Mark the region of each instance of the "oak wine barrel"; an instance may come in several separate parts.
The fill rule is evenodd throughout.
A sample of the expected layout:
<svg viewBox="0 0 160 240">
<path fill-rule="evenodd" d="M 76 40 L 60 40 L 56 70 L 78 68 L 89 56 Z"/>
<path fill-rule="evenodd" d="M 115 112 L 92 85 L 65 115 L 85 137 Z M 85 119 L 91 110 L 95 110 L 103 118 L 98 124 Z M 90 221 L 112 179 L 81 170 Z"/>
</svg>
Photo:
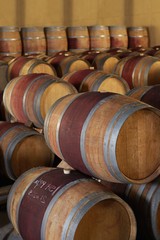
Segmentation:
<svg viewBox="0 0 160 240">
<path fill-rule="evenodd" d="M 49 26 L 44 28 L 46 40 L 46 49 L 47 55 L 51 56 L 58 52 L 63 51 L 67 51 L 68 49 L 68 43 L 67 38 L 66 27 L 62 26 Z"/>
<path fill-rule="evenodd" d="M 0 144 L 1 148 L 0 155 L 1 156 L 0 161 L 1 171 L 2 175 L 14 180 L 18 177 L 24 172 L 29 169 L 37 166 L 52 166 L 54 154 L 50 150 L 46 144 L 45 140 L 43 135 L 32 129 L 27 127 L 22 124 L 18 123 L 0 122 Z"/>
<path fill-rule="evenodd" d="M 104 51 L 110 48 L 110 35 L 108 26 L 100 25 L 95 25 L 93 26 L 88 26 L 89 37 L 90 43 L 90 50 L 95 50 Z"/>
<path fill-rule="evenodd" d="M 159 175 L 160 163 L 159 155 L 160 153 L 160 113 L 158 109 L 127 96 L 108 92 L 104 93 L 98 92 L 88 92 L 75 94 L 62 98 L 53 105 L 48 112 L 44 124 L 44 135 L 47 143 L 51 150 L 63 160 L 67 162 L 73 168 L 103 180 L 114 182 L 129 183 L 145 183 L 154 179 Z"/>
<path fill-rule="evenodd" d="M 22 45 L 20 33 L 20 29 L 18 27 L 12 26 L 1 26 L 0 29 L 0 55 L 5 56 L 12 56 L 17 57 L 22 55 Z"/>
<path fill-rule="evenodd" d="M 111 192 L 107 192 L 104 187 L 96 181 L 87 177 L 75 170 L 69 172 L 62 169 L 40 168 L 35 168 L 23 174 L 14 184 L 9 194 L 7 206 L 9 218 L 17 232 L 19 232 L 23 239 L 30 239 L 34 236 L 34 240 L 44 239 L 51 240 L 55 235 L 57 240 L 63 239 L 74 240 L 87 240 L 92 239 L 97 240 L 101 239 L 116 240 L 118 239 L 129 240 L 135 239 L 136 235 L 136 224 L 134 215 L 130 207 L 120 198 Z"/>
<path fill-rule="evenodd" d="M 22 27 L 21 30 L 22 45 L 23 55 L 40 54 L 45 54 L 46 52 L 46 41 L 43 27 Z"/>
<path fill-rule="evenodd" d="M 89 39 L 89 35 L 88 28 L 87 26 L 69 26 L 71 27 L 67 27 L 67 32 L 68 46 L 68 50 L 75 53 L 80 53 L 86 51 L 90 49 Z"/>
</svg>

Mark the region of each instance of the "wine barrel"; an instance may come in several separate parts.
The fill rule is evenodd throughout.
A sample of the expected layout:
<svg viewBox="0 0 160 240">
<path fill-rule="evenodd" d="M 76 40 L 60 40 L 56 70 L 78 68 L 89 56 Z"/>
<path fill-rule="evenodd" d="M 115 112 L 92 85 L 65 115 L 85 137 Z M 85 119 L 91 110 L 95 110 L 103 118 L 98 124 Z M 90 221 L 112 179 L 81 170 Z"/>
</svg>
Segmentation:
<svg viewBox="0 0 160 240">
<path fill-rule="evenodd" d="M 85 176 L 77 171 L 73 171 L 67 172 L 62 169 L 40 168 L 35 168 L 22 175 L 14 184 L 9 194 L 7 207 L 9 217 L 15 229 L 19 232 L 23 239 L 30 239 L 34 236 L 34 240 L 44 239 L 51 240 L 55 235 L 57 240 L 61 239 L 76 240 L 84 239 L 85 240 L 92 239 L 97 240 L 101 239 L 116 240 L 119 238 L 125 240 L 135 239 L 136 233 L 136 224 L 134 215 L 130 207 L 120 198 L 111 192 L 107 192 L 104 187 L 96 181 Z M 67 203 L 63 209 L 62 212 L 63 203 Z"/>
<path fill-rule="evenodd" d="M 128 84 L 124 79 L 119 76 L 115 74 L 106 74 L 106 73 L 102 71 L 94 70 L 85 76 L 79 88 L 79 91 L 82 92 L 91 91 L 110 92 L 118 93 L 123 95 L 127 93 L 130 89 Z"/>
<path fill-rule="evenodd" d="M 78 92 L 79 90 L 79 89 L 83 80 L 84 80 L 84 78 L 92 72 L 95 70 L 91 69 L 82 69 L 84 70 L 80 70 L 65 74 L 65 75 L 60 79 L 63 80 L 72 84 L 77 90 Z"/>
<path fill-rule="evenodd" d="M 40 128 L 42 128 L 44 124 L 44 120 L 46 116 L 46 115 L 50 108 L 56 101 L 64 96 L 72 94 L 77 92 L 73 85 L 64 81 L 55 79 L 45 79 L 45 81 L 42 77 L 42 79 L 37 81 L 36 79 L 30 84 L 26 90 L 24 97 L 24 110 L 26 114 L 30 120 L 36 126 Z"/>
<path fill-rule="evenodd" d="M 90 66 L 89 62 L 83 59 L 81 59 L 76 56 L 65 56 L 65 57 L 59 56 L 59 58 L 61 57 L 60 62 L 59 60 L 59 64 L 57 61 L 57 70 L 58 68 L 57 74 L 59 77 L 63 77 L 66 73 L 68 73 L 76 71 L 85 69 L 89 69 L 90 67 Z M 50 63 L 53 64 L 53 63 L 54 62 Z"/>
<path fill-rule="evenodd" d="M 159 76 L 160 78 L 159 66 L 160 68 L 160 59 L 155 57 L 142 55 L 138 55 L 140 56 L 131 56 L 125 59 L 121 59 L 117 64 L 114 70 L 114 72 L 118 74 L 127 81 L 131 89 L 136 87 L 147 86 L 155 85 L 160 83 Z M 120 67 L 118 66 L 120 63 Z"/>
<path fill-rule="evenodd" d="M 0 138 L 1 154 L 0 163 L 2 174 L 13 180 L 14 180 L 18 177 L 24 172 L 29 169 L 37 166 L 51 166 L 53 161 L 54 154 L 50 151 L 44 139 L 44 136 L 36 131 L 23 125 L 18 123 L 0 122 Z"/>
<path fill-rule="evenodd" d="M 111 48 L 121 47 L 122 48 L 128 48 L 128 40 L 127 27 L 125 26 L 109 26 L 110 38 L 110 44 Z"/>
<path fill-rule="evenodd" d="M 112 74 L 116 65 L 120 59 L 117 55 L 112 55 L 108 53 L 99 53 L 94 59 L 93 63 L 92 64 L 93 67 L 98 70 L 102 70 L 106 73 L 110 74 L 111 72 Z"/>
<path fill-rule="evenodd" d="M 52 55 L 55 53 L 62 51 L 67 51 L 68 49 L 68 43 L 67 38 L 66 27 L 62 26 L 49 26 L 44 28 L 46 40 L 46 49 L 47 55 L 51 56 Z"/>
<path fill-rule="evenodd" d="M 128 38 L 128 48 L 132 48 L 141 47 L 148 48 L 149 46 L 149 35 L 148 28 L 146 27 L 129 27 L 127 28 Z"/>
<path fill-rule="evenodd" d="M 159 218 L 160 214 L 160 179 L 158 178 L 153 181 L 149 183 L 145 184 L 138 185 L 136 184 L 123 184 L 113 183 L 105 181 L 101 181 L 101 183 L 105 186 L 107 191 L 111 191 L 118 195 L 119 196 L 129 204 L 129 205 L 132 209 L 135 215 L 137 224 L 137 240 L 145 239 L 156 240 L 160 238 Z"/>
<path fill-rule="evenodd" d="M 89 37 L 90 43 L 90 48 L 91 50 L 95 50 L 104 51 L 110 48 L 110 35 L 108 26 L 100 25 L 97 25 L 93 26 L 88 26 Z"/>
<path fill-rule="evenodd" d="M 160 149 L 160 113 L 158 109 L 127 96 L 113 93 L 87 92 L 88 93 L 76 94 L 64 97 L 54 104 L 49 110 L 45 119 L 44 128 L 44 133 L 46 141 L 51 150 L 63 160 L 67 162 L 70 166 L 85 173 L 104 180 L 114 182 L 129 183 L 145 183 L 154 179 L 159 175 L 160 163 L 159 159 Z"/>
<path fill-rule="evenodd" d="M 156 84 L 158 85 L 149 86 L 145 86 L 137 88 L 135 88 L 131 90 L 127 93 L 127 95 L 139 100 L 146 103 L 151 105 L 151 106 L 155 107 L 160 110 L 160 84 Z"/>
<path fill-rule="evenodd" d="M 68 50 L 75 53 L 79 53 L 87 51 L 90 48 L 89 39 L 88 27 L 86 26 L 69 26 L 71 27 L 67 27 L 67 31 L 68 45 Z"/>
<path fill-rule="evenodd" d="M 24 56 L 21 56 L 13 61 L 9 66 L 8 71 L 8 75 L 10 80 L 19 76 L 32 73 L 43 73 L 50 74 L 54 76 L 56 76 L 56 72 L 54 68 L 51 65 L 44 61 L 39 59 L 33 58 L 28 58 Z"/>
<path fill-rule="evenodd" d="M 21 56 L 22 54 L 22 44 L 21 40 L 20 31 L 18 27 L 12 26 L 1 26 L 0 29 L 0 55 L 5 56 L 15 56 L 13 57 Z"/>
<path fill-rule="evenodd" d="M 23 55 L 40 54 L 45 54 L 46 52 L 46 41 L 43 27 L 22 27 L 21 30 L 22 45 Z"/>
<path fill-rule="evenodd" d="M 137 223 L 137 238 L 138 240 L 145 239 L 156 240 L 160 239 L 160 186 L 160 180 L 158 177 L 158 179 L 150 183 L 141 185 L 133 184 L 128 185 L 125 192 L 125 196 L 126 200 L 132 208 L 136 217 Z"/>
<path fill-rule="evenodd" d="M 28 86 L 29 85 L 34 81 L 36 81 L 42 78 L 47 79 L 52 79 L 53 77 L 52 75 L 38 74 L 28 74 L 26 75 L 20 76 L 11 80 L 7 85 L 4 91 L 3 98 L 4 105 L 7 111 L 18 121 L 24 123 L 28 125 L 31 122 L 25 113 L 24 108 L 24 102 L 23 98 L 26 90 Z"/>
<path fill-rule="evenodd" d="M 46 74 L 27 74 L 11 80 L 7 86 L 4 92 L 4 103 L 9 112 L 13 116 L 19 121 L 27 124 L 32 123 L 36 126 L 42 128 L 43 126 L 44 119 L 51 105 L 57 100 L 65 95 L 71 94 L 77 92 L 75 88 L 70 84 L 60 80 L 56 77 Z"/>
</svg>

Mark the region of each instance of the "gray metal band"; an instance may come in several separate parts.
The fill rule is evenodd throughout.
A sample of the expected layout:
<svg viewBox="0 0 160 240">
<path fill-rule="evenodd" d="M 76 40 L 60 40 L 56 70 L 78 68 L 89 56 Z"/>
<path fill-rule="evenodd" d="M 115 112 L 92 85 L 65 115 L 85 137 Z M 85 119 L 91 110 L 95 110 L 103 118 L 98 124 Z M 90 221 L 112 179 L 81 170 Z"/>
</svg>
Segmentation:
<svg viewBox="0 0 160 240">
<path fill-rule="evenodd" d="M 93 75 L 95 72 L 90 72 L 92 73 L 87 74 L 83 80 L 82 81 L 79 88 L 79 93 L 80 91 L 81 93 L 82 87 L 89 77 Z M 99 69 L 98 71 L 100 71 Z M 96 72 L 97 72 L 97 71 L 96 70 Z"/>
<path fill-rule="evenodd" d="M 127 186 L 124 193 L 125 197 L 127 197 L 128 198 L 131 190 L 132 188 L 132 184 L 127 184 Z"/>
<path fill-rule="evenodd" d="M 79 202 L 72 210 L 66 220 L 63 226 L 61 238 L 61 240 L 74 240 L 74 236 L 78 225 L 81 220 L 86 213 L 95 205 L 101 201 L 106 200 L 104 199 L 109 199 L 108 195 L 104 191 L 96 193 L 95 192 L 90 194 L 86 196 L 81 200 Z"/>
<path fill-rule="evenodd" d="M 83 59 L 81 59 L 76 58 L 75 60 L 75 58 L 71 56 L 71 61 L 67 62 L 65 67 L 63 75 L 68 73 L 69 67 L 70 67 L 73 62 L 74 64 L 74 61 L 81 60 Z M 64 61 L 66 59 L 65 57 Z M 70 48 L 70 50 L 71 50 L 71 49 Z M 79 50 L 79 49 L 78 48 L 78 50 Z"/>
<path fill-rule="evenodd" d="M 16 179 L 16 180 L 13 184 L 9 192 L 7 202 L 7 210 L 8 216 L 11 222 L 10 208 L 12 200 L 12 198 L 14 194 L 14 193 L 18 186 L 25 177 L 26 176 L 30 173 L 34 172 L 35 170 L 36 169 L 40 169 L 44 167 L 35 167 L 37 168 L 28 169 L 30 170 L 26 171 L 17 178 L 19 179 Z M 30 183 L 30 185 L 26 188 L 24 190 L 20 199 L 20 203 L 19 203 L 17 208 L 16 211 L 16 216 L 18 216 L 19 208 L 20 204 L 25 193 L 32 183 Z M 19 217 L 16 217 L 16 223 L 18 218 Z"/>
<path fill-rule="evenodd" d="M 79 179 L 71 182 L 67 184 L 63 187 L 54 195 L 52 199 L 48 205 L 44 215 L 43 218 L 41 226 L 41 240 L 47 239 L 45 237 L 46 227 L 48 219 L 48 217 L 51 211 L 55 204 L 61 196 L 66 191 L 73 186 L 81 182 L 95 181 L 92 179 L 88 179 L 84 178 L 86 179 Z"/>
<path fill-rule="evenodd" d="M 79 35 L 80 36 L 76 35 L 74 36 L 68 36 L 69 39 L 79 38 L 77 39 L 82 38 L 89 38 L 89 36 Z"/>
<path fill-rule="evenodd" d="M 42 37 L 36 36 L 34 37 L 23 37 L 22 40 L 38 40 L 45 39 L 45 37 Z"/>
<path fill-rule="evenodd" d="M 20 54 L 21 56 L 21 52 L 0 52 L 0 55 L 11 56 L 11 54 L 14 55 L 12 54 L 16 55 L 14 54 Z"/>
<path fill-rule="evenodd" d="M 26 51 L 24 50 L 25 57 L 26 56 L 33 54 L 42 54 L 46 53 L 45 49 L 44 51 Z"/>
<path fill-rule="evenodd" d="M 100 50 L 98 51 L 104 50 L 104 51 L 108 49 L 109 49 L 109 47 L 103 48 L 105 47 L 100 48 L 102 47 L 96 47 L 98 48 L 92 47 L 91 46 L 91 50 L 98 50 L 96 51 Z"/>
<path fill-rule="evenodd" d="M 126 183 L 128 183 L 128 179 L 127 181 L 126 178 L 122 173 L 119 168 L 118 165 L 116 158 L 116 144 L 119 132 L 122 126 L 128 117 L 135 112 L 142 109 L 146 108 L 146 105 L 141 103 L 142 102 L 136 102 L 128 104 L 128 103 L 121 107 L 121 109 L 116 113 L 112 119 L 112 120 L 108 126 L 108 127 L 105 134 L 104 143 L 104 158 L 108 168 L 111 174 L 120 181 Z M 109 150 L 109 151 L 107 155 L 106 155 L 108 148 Z M 110 160 L 110 159 L 112 159 L 111 163 Z"/>
<path fill-rule="evenodd" d="M 8 130 L 4 132 L 0 137 L 0 141 L 2 141 L 5 136 L 11 131 L 15 128 L 20 127 L 17 125 L 13 126 L 11 128 L 7 129 Z"/>
<path fill-rule="evenodd" d="M 54 32 L 57 31 L 55 32 L 59 31 L 66 30 L 66 27 L 62 26 L 49 26 L 51 27 L 46 27 L 43 29 L 47 32 L 45 33 L 50 32 Z"/>
<path fill-rule="evenodd" d="M 35 96 L 34 100 L 33 105 L 37 119 L 39 123 L 43 126 L 44 122 L 44 120 L 41 114 L 40 109 L 41 98 L 44 92 L 47 88 L 48 87 L 53 83 L 59 81 L 54 79 L 52 80 L 51 79 L 47 80 L 44 84 L 42 84 L 36 93 Z"/>
<path fill-rule="evenodd" d="M 0 32 L 18 32 L 19 34 L 19 28 L 18 27 L 10 26 L 3 26 L 5 27 L 0 27 Z"/>
<path fill-rule="evenodd" d="M 67 39 L 67 37 L 65 36 L 47 36 L 47 39 Z"/>
<path fill-rule="evenodd" d="M 103 38 L 108 38 L 109 40 L 110 36 L 104 34 L 102 35 L 98 35 L 90 36 L 91 40 L 93 38 L 98 38 L 96 39 Z"/>
<path fill-rule="evenodd" d="M 133 70 L 132 75 L 132 83 L 133 87 L 135 87 L 134 78 L 135 80 L 135 73 L 137 68 L 139 64 L 143 58 L 141 60 L 137 62 Z M 141 68 L 138 72 L 138 78 L 137 76 L 138 80 L 138 82 L 139 84 L 139 80 L 142 69 L 142 66 Z M 133 89 L 134 89 L 135 88 L 133 88 Z"/>
<path fill-rule="evenodd" d="M 23 110 L 26 117 L 29 118 L 28 114 L 27 116 L 26 106 L 25 108 L 26 99 L 28 92 L 31 88 L 33 84 L 43 77 L 48 76 L 47 73 L 46 75 L 42 75 L 37 77 L 33 79 L 27 87 L 23 96 L 22 104 L 23 106 Z"/>
<path fill-rule="evenodd" d="M 38 132 L 34 131 L 30 131 L 24 132 L 25 131 L 21 132 L 13 138 L 11 142 L 8 144 L 7 149 L 4 155 L 4 163 L 6 172 L 9 177 L 13 180 L 17 179 L 16 178 L 10 166 L 11 158 L 12 160 L 12 155 L 14 151 L 17 144 L 23 139 L 29 136 L 36 135 L 41 135 Z"/>
<path fill-rule="evenodd" d="M 90 31 L 99 30 L 109 30 L 109 27 L 108 26 L 100 25 L 94 25 L 92 26 L 88 26 L 88 28 Z"/>
<path fill-rule="evenodd" d="M 129 38 L 142 38 L 147 37 L 148 39 L 148 36 L 146 35 L 141 35 L 137 36 L 129 36 Z"/>
<path fill-rule="evenodd" d="M 81 133 L 80 140 L 80 149 L 83 162 L 88 171 L 94 176 L 98 178 L 100 177 L 98 176 L 97 175 L 88 163 L 85 149 L 85 145 L 86 133 L 89 122 L 90 124 L 91 118 L 92 118 L 94 114 L 100 106 L 104 104 L 108 101 L 115 98 L 115 95 L 111 95 L 111 96 L 105 98 L 97 103 L 92 109 L 89 113 L 85 121 L 84 122 Z"/>
<path fill-rule="evenodd" d="M 110 37 L 128 37 L 128 35 L 124 34 L 111 34 Z"/>
<path fill-rule="evenodd" d="M 15 41 L 19 40 L 20 41 L 22 39 L 18 38 L 0 38 L 0 41 Z"/>
<path fill-rule="evenodd" d="M 105 74 L 97 78 L 96 79 L 96 80 L 92 85 L 90 89 L 90 91 L 98 91 L 99 88 L 102 83 L 106 78 L 111 77 L 111 75 L 107 74 Z"/>
<path fill-rule="evenodd" d="M 140 89 L 142 88 L 140 87 L 136 88 L 134 88 L 130 90 L 130 91 L 125 94 L 128 96 L 129 96 L 136 92 Z"/>
</svg>

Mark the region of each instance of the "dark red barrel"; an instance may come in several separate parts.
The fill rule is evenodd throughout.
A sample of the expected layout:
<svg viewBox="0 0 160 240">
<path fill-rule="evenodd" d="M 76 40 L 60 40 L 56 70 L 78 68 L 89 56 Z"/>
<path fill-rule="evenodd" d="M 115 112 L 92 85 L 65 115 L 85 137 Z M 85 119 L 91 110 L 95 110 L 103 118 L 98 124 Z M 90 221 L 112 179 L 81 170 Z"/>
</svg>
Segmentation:
<svg viewBox="0 0 160 240">
<path fill-rule="evenodd" d="M 145 86 L 137 88 L 135 88 L 128 92 L 127 95 L 139 100 L 148 104 L 152 105 L 154 107 L 158 108 L 160 111 L 160 84 L 156 84 L 158 85 L 149 86 Z"/>
</svg>

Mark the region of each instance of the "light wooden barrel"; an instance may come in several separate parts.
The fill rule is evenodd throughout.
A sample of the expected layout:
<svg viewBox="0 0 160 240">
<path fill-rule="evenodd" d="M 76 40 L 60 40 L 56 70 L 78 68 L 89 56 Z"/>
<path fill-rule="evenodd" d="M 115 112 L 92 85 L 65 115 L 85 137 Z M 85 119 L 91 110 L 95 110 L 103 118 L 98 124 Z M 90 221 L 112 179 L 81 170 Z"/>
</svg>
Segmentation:
<svg viewBox="0 0 160 240">
<path fill-rule="evenodd" d="M 68 43 L 67 38 L 66 27 L 62 26 L 49 26 L 44 28 L 46 39 L 46 47 L 47 55 L 49 55 L 49 56 L 61 51 L 67 51 L 68 49 Z"/>
<path fill-rule="evenodd" d="M 93 63 L 92 64 L 92 65 L 95 69 L 102 70 L 106 73 L 111 74 L 109 73 L 113 73 L 115 66 L 118 62 L 121 59 L 116 55 L 112 55 L 108 53 L 99 53 L 94 59 Z"/>
<path fill-rule="evenodd" d="M 46 61 L 47 63 L 51 64 L 56 71 L 56 73 L 58 77 L 62 77 L 62 73 L 60 67 L 60 63 L 63 59 L 69 57 L 67 56 L 71 56 L 67 54 L 60 54 L 62 55 L 57 55 L 49 57 Z"/>
<path fill-rule="evenodd" d="M 110 48 L 110 35 L 108 26 L 100 25 L 97 25 L 93 26 L 88 26 L 89 37 L 90 43 L 90 49 L 93 50 L 97 50 L 104 51 Z"/>
<path fill-rule="evenodd" d="M 128 47 L 131 48 L 141 47 L 148 48 L 149 46 L 149 33 L 147 27 L 129 27 L 127 28 L 128 36 Z"/>
<path fill-rule="evenodd" d="M 125 184 L 113 183 L 105 181 L 101 181 L 101 183 L 105 186 L 107 191 L 111 191 L 118 195 L 119 196 L 129 204 L 133 211 L 135 215 L 137 223 L 137 240 L 146 239 L 155 240 L 159 239 L 160 235 L 160 227 L 159 223 L 160 215 L 160 179 L 158 176 L 158 178 L 151 182 L 150 183 L 137 185 L 138 184 Z"/>
<path fill-rule="evenodd" d="M 110 36 L 110 42 L 111 48 L 120 47 L 124 48 L 128 48 L 128 40 L 127 27 L 125 26 L 109 26 Z"/>
<path fill-rule="evenodd" d="M 88 92 L 64 97 L 54 104 L 50 109 L 45 119 L 44 128 L 44 133 L 46 141 L 49 146 L 61 159 L 66 161 L 70 166 L 85 173 L 104 180 L 114 182 L 126 182 L 141 183 L 150 181 L 154 179 L 159 175 L 160 163 L 159 157 L 160 149 L 159 145 L 160 143 L 160 113 L 158 109 L 127 96 L 112 93 Z M 65 137 L 67 134 L 67 140 Z M 152 123 L 152 128 L 150 127 Z"/>
<path fill-rule="evenodd" d="M 146 103 L 151 105 L 151 106 L 155 107 L 160 110 L 160 84 L 156 84 L 158 85 L 149 86 L 145 86 L 137 88 L 135 88 L 128 92 L 127 95 L 139 100 Z"/>
<path fill-rule="evenodd" d="M 16 56 L 14 57 L 21 56 L 22 54 L 22 44 L 21 40 L 20 31 L 18 27 L 12 26 L 1 26 L 0 29 L 0 55 L 7 56 Z"/>
<path fill-rule="evenodd" d="M 122 78 L 118 75 L 114 74 L 106 74 L 106 73 L 102 71 L 94 70 L 84 77 L 83 81 L 82 81 L 80 86 L 79 89 L 80 92 L 93 91 L 108 92 L 112 92 L 122 94 L 124 95 L 125 94 L 130 90 L 128 83 Z"/>
<path fill-rule="evenodd" d="M 63 57 L 61 61 L 58 63 L 59 75 L 57 76 L 62 77 L 67 73 L 68 73 L 76 71 L 85 69 L 89 69 L 90 67 L 90 63 L 87 61 L 83 59 L 81 59 L 76 56 L 66 56 L 68 57 Z"/>
<path fill-rule="evenodd" d="M 95 70 L 89 69 L 83 69 L 85 70 L 80 70 L 65 74 L 61 79 L 62 80 L 63 80 L 72 84 L 77 90 L 78 92 L 79 90 L 79 89 L 83 80 L 84 80 L 84 78 L 92 72 Z"/>
<path fill-rule="evenodd" d="M 160 178 L 158 178 L 158 179 L 150 183 L 141 185 L 133 184 L 128 185 L 125 192 L 125 196 L 126 200 L 132 208 L 136 217 L 137 223 L 137 238 L 140 239 L 147 239 L 156 240 L 160 239 Z"/>
<path fill-rule="evenodd" d="M 46 41 L 43 27 L 22 27 L 21 30 L 22 45 L 23 55 L 39 54 L 46 53 Z"/>
<path fill-rule="evenodd" d="M 31 122 L 36 126 L 40 128 L 43 128 L 44 122 L 46 115 L 50 108 L 56 101 L 64 96 L 72 94 L 77 92 L 73 85 L 62 80 L 58 79 L 52 77 L 52 78 L 45 76 L 47 77 L 42 77 L 39 79 L 35 78 L 27 88 L 24 95 L 23 100 L 23 108 L 26 115 Z"/>
<path fill-rule="evenodd" d="M 67 31 L 68 45 L 68 50 L 75 53 L 79 53 L 87 51 L 90 48 L 89 39 L 88 27 L 86 26 L 70 26 L 72 27 L 67 27 Z"/>
<path fill-rule="evenodd" d="M 118 74 L 120 69 L 120 76 L 122 76 L 128 83 L 130 87 L 131 88 L 144 86 L 148 86 L 155 85 L 160 83 L 160 74 L 159 70 L 160 64 L 160 59 L 155 57 L 142 55 L 143 56 L 134 56 L 130 58 L 122 60 L 121 62 L 122 64 L 120 68 L 116 66 L 114 72 Z"/>
<path fill-rule="evenodd" d="M 24 108 L 25 101 L 24 100 L 23 101 L 25 92 L 29 85 L 34 81 L 41 79 L 47 80 L 48 79 L 53 79 L 53 75 L 37 74 L 33 73 L 35 74 L 29 74 L 21 76 L 18 77 L 11 80 L 7 85 L 4 91 L 3 98 L 4 105 L 7 111 L 18 121 L 23 123 L 28 124 L 30 123 L 30 120 L 26 114 Z"/>
<path fill-rule="evenodd" d="M 33 58 L 28 58 L 24 56 L 23 56 L 16 59 L 9 65 L 8 72 L 9 79 L 12 79 L 21 75 L 23 75 L 33 73 L 43 73 L 50 74 L 54 76 L 56 76 L 56 72 L 54 68 L 51 65 L 44 61 L 39 59 Z"/>
<path fill-rule="evenodd" d="M 21 175 L 25 171 L 34 167 L 43 166 L 51 166 L 53 161 L 53 157 L 54 155 L 47 146 L 43 135 L 34 130 L 23 125 L 24 124 L 14 123 L 0 122 L 0 139 L 1 151 L 0 155 L 1 155 L 0 161 L 1 169 L 3 169 L 3 174 L 9 178 L 14 180 Z"/>
<path fill-rule="evenodd" d="M 85 176 L 77 171 L 66 172 L 62 169 L 40 168 L 35 168 L 22 175 L 14 184 L 9 194 L 7 208 L 10 219 L 15 229 L 19 232 L 23 239 L 30 239 L 34 236 L 34 240 L 44 239 L 51 240 L 55 235 L 57 240 L 64 239 L 73 240 L 83 240 L 93 239 L 97 240 L 101 239 L 116 240 L 118 239 L 131 240 L 135 239 L 136 235 L 136 224 L 134 215 L 130 207 L 120 198 L 111 192 L 107 192 L 104 187 L 96 181 Z M 63 209 L 64 203 L 67 203 L 64 208 Z M 26 225 L 28 230 L 26 232 Z"/>
</svg>

